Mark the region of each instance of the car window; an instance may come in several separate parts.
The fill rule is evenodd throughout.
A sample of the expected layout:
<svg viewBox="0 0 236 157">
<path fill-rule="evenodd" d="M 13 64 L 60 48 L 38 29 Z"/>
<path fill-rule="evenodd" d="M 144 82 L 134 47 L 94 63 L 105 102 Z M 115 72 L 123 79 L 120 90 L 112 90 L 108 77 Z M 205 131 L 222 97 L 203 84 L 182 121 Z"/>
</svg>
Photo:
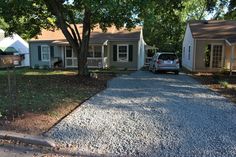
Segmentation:
<svg viewBox="0 0 236 157">
<path fill-rule="evenodd" d="M 177 56 L 174 54 L 161 54 L 158 58 L 162 60 L 173 60 L 177 59 Z"/>
</svg>

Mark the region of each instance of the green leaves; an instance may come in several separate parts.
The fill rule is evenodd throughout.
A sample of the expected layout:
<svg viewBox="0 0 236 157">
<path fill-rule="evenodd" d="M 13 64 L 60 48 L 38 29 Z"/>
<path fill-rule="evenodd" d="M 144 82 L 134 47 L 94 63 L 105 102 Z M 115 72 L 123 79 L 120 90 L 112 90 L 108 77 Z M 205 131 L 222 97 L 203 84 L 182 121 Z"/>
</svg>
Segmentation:
<svg viewBox="0 0 236 157">
<path fill-rule="evenodd" d="M 32 38 L 34 36 L 39 33 L 41 28 L 48 28 L 53 26 L 54 24 L 52 18 L 54 17 L 45 9 L 47 9 L 45 5 L 40 0 L 36 2 L 31 0 L 12 0 L 8 1 L 1 1 L 0 4 L 0 17 L 2 17 L 8 25 L 10 27 L 4 28 L 8 33 L 17 33 L 26 39 Z M 10 9 L 5 9 L 7 8 L 12 8 Z"/>
</svg>

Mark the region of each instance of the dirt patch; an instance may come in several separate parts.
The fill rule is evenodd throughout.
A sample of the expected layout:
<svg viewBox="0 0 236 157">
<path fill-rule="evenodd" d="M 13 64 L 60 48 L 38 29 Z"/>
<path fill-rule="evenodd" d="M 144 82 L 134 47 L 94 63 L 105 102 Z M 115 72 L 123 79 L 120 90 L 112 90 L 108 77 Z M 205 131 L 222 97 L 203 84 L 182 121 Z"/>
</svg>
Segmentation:
<svg viewBox="0 0 236 157">
<path fill-rule="evenodd" d="M 55 124 L 71 112 L 81 104 L 81 103 L 97 93 L 106 88 L 107 81 L 113 77 L 111 76 L 101 76 L 97 79 L 89 77 L 80 77 L 76 75 L 65 75 L 55 76 L 57 75 L 44 76 L 22 75 L 20 74 L 16 76 L 18 81 L 17 88 L 17 99 L 18 105 L 20 112 L 20 116 L 14 119 L 14 121 L 10 120 L 7 116 L 3 116 L 0 120 L 0 130 L 7 130 L 21 133 L 25 133 L 34 135 L 38 135 L 43 133 L 47 131 Z M 0 103 L 2 111 L 7 110 L 7 103 L 8 105 L 6 86 L 6 75 L 0 75 Z"/>
<path fill-rule="evenodd" d="M 196 74 L 191 75 L 202 84 L 205 85 L 206 85 L 212 90 L 219 93 L 224 96 L 228 98 L 232 101 L 236 103 L 236 76 L 232 76 L 221 74 L 203 73 L 200 73 Z"/>
</svg>

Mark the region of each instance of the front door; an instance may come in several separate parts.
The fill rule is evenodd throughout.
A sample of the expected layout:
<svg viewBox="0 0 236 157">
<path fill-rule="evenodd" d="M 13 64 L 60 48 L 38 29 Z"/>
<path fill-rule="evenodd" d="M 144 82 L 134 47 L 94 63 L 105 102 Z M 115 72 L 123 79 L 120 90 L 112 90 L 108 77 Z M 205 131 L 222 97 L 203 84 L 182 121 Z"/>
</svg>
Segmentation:
<svg viewBox="0 0 236 157">
<path fill-rule="evenodd" d="M 78 66 L 77 57 L 76 53 L 74 52 L 72 48 L 67 46 L 66 48 L 65 46 L 65 67 L 68 68 L 74 68 Z"/>
<path fill-rule="evenodd" d="M 214 68 L 222 68 L 223 64 L 223 45 L 212 45 L 212 50 L 211 55 L 212 53 L 211 57 L 212 55 L 211 62 L 211 67 Z"/>
</svg>

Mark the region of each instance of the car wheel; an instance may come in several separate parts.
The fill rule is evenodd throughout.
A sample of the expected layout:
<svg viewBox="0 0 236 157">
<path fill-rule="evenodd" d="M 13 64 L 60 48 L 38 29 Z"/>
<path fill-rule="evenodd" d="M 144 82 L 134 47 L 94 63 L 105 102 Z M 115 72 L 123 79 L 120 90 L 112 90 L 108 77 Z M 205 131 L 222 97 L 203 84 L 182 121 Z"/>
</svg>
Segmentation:
<svg viewBox="0 0 236 157">
<path fill-rule="evenodd" d="M 175 71 L 175 75 L 178 75 L 179 73 L 179 71 Z"/>
</svg>

